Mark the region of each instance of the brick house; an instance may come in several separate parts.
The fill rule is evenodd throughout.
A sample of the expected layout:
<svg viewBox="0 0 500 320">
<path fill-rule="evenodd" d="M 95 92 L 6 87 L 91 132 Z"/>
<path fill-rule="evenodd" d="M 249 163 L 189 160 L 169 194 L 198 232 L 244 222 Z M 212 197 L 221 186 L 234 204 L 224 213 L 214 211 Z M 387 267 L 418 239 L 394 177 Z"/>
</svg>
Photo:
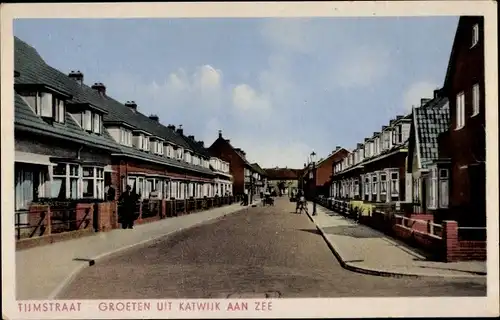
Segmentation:
<svg viewBox="0 0 500 320">
<path fill-rule="evenodd" d="M 106 94 L 106 86 L 100 82 L 90 86 L 85 85 L 83 75 L 80 71 L 66 74 L 48 65 L 34 48 L 15 37 L 15 147 L 15 184 L 16 210 L 27 210 L 31 203 L 41 198 L 105 200 L 105 186 L 114 185 L 118 197 L 128 184 L 139 194 L 141 199 L 181 199 L 211 197 L 215 195 L 215 185 L 223 180 L 227 190 L 231 189 L 231 177 L 226 170 L 210 169 L 210 162 L 219 160 L 210 156 L 202 141 L 196 141 L 194 136 L 185 136 L 182 127 L 163 126 L 156 115 L 147 116 L 141 113 L 133 100 L 122 104 Z"/>
<path fill-rule="evenodd" d="M 16 71 L 14 85 L 15 135 L 15 212 L 28 210 L 32 202 L 46 198 L 61 199 L 104 199 L 104 174 L 112 163 L 111 154 L 119 150 L 119 146 L 109 135 L 102 125 L 102 119 L 108 112 L 86 99 L 78 89 L 77 84 L 62 73 L 48 66 L 34 48 L 15 37 L 15 67 Z M 83 128 L 75 115 L 89 113 L 91 127 Z M 19 219 L 24 219 L 22 214 Z"/>
<path fill-rule="evenodd" d="M 460 224 L 479 226 L 485 226 L 486 220 L 486 179 L 485 170 L 486 142 L 485 119 L 486 108 L 485 103 L 484 20 L 482 16 L 461 16 L 459 21 L 443 86 L 443 93 L 449 99 L 450 129 L 441 135 L 439 143 L 439 151 L 441 157 L 450 159 L 450 191 L 449 202 L 450 212 Z"/>
<path fill-rule="evenodd" d="M 349 152 L 349 151 L 339 146 L 337 146 L 335 150 L 325 158 L 321 160 L 316 163 L 316 175 L 315 180 L 310 178 L 312 172 L 312 168 L 311 164 L 306 165 L 302 173 L 302 179 L 304 187 L 304 190 L 306 197 L 311 198 L 316 187 L 316 196 L 322 195 L 326 197 L 329 195 L 331 182 L 332 168 L 333 163 L 345 157 Z"/>
<path fill-rule="evenodd" d="M 276 191 L 280 190 L 284 194 L 290 196 L 292 192 L 297 192 L 299 186 L 299 182 L 302 171 L 302 169 L 281 168 L 275 167 L 277 168 L 268 168 L 264 169 L 266 173 L 268 181 L 268 185 L 271 192 L 274 190 Z"/>
<path fill-rule="evenodd" d="M 223 138 L 222 131 L 219 131 L 219 135 L 218 137 L 207 150 L 211 155 L 229 163 L 230 172 L 233 178 L 233 189 L 234 195 L 241 195 L 246 192 L 255 194 L 257 190 L 253 187 L 252 183 L 260 180 L 260 175 L 256 168 L 246 159 L 246 154 L 242 149 L 233 147 L 228 139 Z"/>
<path fill-rule="evenodd" d="M 406 166 L 407 144 L 411 122 L 410 114 L 406 116 L 398 116 L 390 121 L 387 126 L 382 126 L 381 132 L 374 132 L 372 136 L 365 139 L 363 143 L 359 143 L 355 149 L 333 164 L 331 195 L 333 199 L 352 200 L 358 200 L 368 203 L 398 203 L 408 201 L 409 197 L 406 185 Z"/>
</svg>

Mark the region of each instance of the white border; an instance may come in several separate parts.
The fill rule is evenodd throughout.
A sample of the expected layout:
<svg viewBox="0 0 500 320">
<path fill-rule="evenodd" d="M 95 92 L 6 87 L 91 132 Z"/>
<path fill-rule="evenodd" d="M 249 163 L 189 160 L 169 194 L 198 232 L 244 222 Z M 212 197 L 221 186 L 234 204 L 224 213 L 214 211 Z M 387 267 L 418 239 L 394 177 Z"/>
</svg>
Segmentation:
<svg viewBox="0 0 500 320">
<path fill-rule="evenodd" d="M 498 224 L 498 176 L 497 171 L 498 157 L 498 115 L 497 38 L 496 1 L 466 1 L 322 2 L 265 3 L 261 2 L 215 3 L 128 3 L 121 4 L 101 3 L 83 4 L 2 4 L 1 9 L 1 62 L 2 82 L 1 91 L 2 143 L 1 148 L 2 198 L 14 199 L 14 191 L 9 181 L 14 181 L 13 168 L 14 157 L 13 94 L 13 18 L 123 18 L 198 17 L 277 17 L 386 16 L 485 15 L 485 64 L 487 119 L 487 157 L 488 257 L 487 265 L 488 275 L 488 298 L 354 298 L 332 299 L 282 299 L 273 301 L 274 307 L 271 312 L 211 313 L 182 312 L 156 313 L 114 313 L 97 312 L 96 306 L 99 301 L 82 301 L 82 306 L 85 310 L 78 314 L 58 313 L 24 314 L 23 317 L 60 319 L 73 317 L 86 318 L 119 318 L 174 317 L 185 318 L 208 317 L 226 318 L 257 317 L 347 317 L 442 316 L 498 316 L 499 297 Z M 14 297 L 15 267 L 13 263 L 15 255 L 13 220 L 14 216 L 6 213 L 13 212 L 13 201 L 2 201 L 2 271 L 2 292 L 3 318 L 17 318 L 17 304 Z"/>
</svg>

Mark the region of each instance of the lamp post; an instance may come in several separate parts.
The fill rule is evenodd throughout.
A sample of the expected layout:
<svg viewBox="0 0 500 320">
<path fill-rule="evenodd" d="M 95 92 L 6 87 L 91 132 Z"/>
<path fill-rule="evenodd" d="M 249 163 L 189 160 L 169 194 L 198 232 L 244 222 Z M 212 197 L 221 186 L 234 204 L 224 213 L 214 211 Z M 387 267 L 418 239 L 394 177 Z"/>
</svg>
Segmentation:
<svg viewBox="0 0 500 320">
<path fill-rule="evenodd" d="M 316 187 L 316 166 L 315 159 L 316 153 L 313 151 L 310 155 L 310 157 L 312 165 L 312 170 L 310 173 L 310 178 L 312 179 L 313 183 L 313 210 L 312 214 L 314 217 L 317 213 L 316 212 Z"/>
</svg>

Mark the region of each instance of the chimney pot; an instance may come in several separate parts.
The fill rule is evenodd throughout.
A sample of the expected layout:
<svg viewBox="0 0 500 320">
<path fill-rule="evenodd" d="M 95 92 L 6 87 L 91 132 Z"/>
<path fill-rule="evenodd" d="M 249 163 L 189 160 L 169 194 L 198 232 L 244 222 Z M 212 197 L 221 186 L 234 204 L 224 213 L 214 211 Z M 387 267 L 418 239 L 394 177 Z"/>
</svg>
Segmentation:
<svg viewBox="0 0 500 320">
<path fill-rule="evenodd" d="M 79 71 L 71 71 L 68 76 L 70 78 L 74 80 L 81 85 L 82 83 L 83 85 L 83 77 L 84 79 L 83 73 L 82 73 Z M 104 88 L 104 93 L 105 91 L 105 86 Z"/>
<path fill-rule="evenodd" d="M 150 119 L 156 122 L 159 122 L 159 116 L 153 114 L 149 116 Z"/>
<path fill-rule="evenodd" d="M 106 94 L 106 88 L 104 84 L 100 83 L 94 83 L 94 84 L 91 88 L 97 91 L 101 96 L 105 96 Z M 83 74 L 82 76 L 82 82 L 83 80 Z"/>
<path fill-rule="evenodd" d="M 222 138 L 222 130 L 218 130 L 219 139 L 220 138 Z"/>
<path fill-rule="evenodd" d="M 434 89 L 433 96 L 435 98 L 441 97 L 441 89 L 436 89 L 435 91 Z"/>
<path fill-rule="evenodd" d="M 194 141 L 195 139 L 194 135 L 189 135 L 188 138 Z"/>
<path fill-rule="evenodd" d="M 137 104 L 133 101 L 127 101 L 125 104 L 125 106 L 133 110 L 134 111 L 138 110 L 137 109 Z"/>
<path fill-rule="evenodd" d="M 179 135 L 183 135 L 183 131 L 182 124 L 180 125 L 179 126 L 176 130 L 176 131 Z"/>
</svg>

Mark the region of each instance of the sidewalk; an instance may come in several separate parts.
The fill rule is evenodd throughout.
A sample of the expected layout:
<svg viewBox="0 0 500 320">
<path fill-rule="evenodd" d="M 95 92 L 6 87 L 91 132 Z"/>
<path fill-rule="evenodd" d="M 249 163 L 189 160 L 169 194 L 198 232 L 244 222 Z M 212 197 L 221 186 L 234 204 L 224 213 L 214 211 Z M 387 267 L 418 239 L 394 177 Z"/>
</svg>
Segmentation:
<svg viewBox="0 0 500 320">
<path fill-rule="evenodd" d="M 145 244 L 181 230 L 196 226 L 238 211 L 246 210 L 252 206 L 244 207 L 238 203 L 205 211 L 134 226 L 133 230 L 116 229 L 111 231 L 98 233 L 94 235 L 23 250 L 16 252 L 16 283 L 17 299 L 56 299 L 59 292 L 84 268 L 107 256 L 136 246 Z"/>
<path fill-rule="evenodd" d="M 385 276 L 441 277 L 484 277 L 486 273 L 486 261 L 469 261 L 448 263 L 431 261 L 427 261 L 425 254 L 403 243 L 369 227 L 350 220 L 333 211 L 317 205 L 317 216 L 311 216 L 313 204 L 309 203 L 308 214 L 317 227 L 343 267 L 352 271 Z"/>
</svg>

